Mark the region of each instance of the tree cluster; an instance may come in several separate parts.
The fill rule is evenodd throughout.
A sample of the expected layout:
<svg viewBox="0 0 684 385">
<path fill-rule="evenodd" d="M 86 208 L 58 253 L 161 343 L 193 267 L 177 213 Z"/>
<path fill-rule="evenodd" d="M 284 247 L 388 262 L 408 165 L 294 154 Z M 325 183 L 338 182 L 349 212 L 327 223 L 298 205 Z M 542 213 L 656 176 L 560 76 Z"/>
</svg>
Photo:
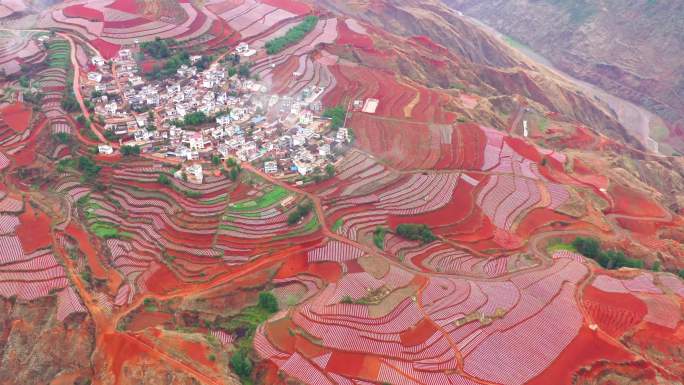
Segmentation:
<svg viewBox="0 0 684 385">
<path fill-rule="evenodd" d="M 146 42 L 142 43 L 141 46 L 142 51 L 148 54 L 157 59 L 161 59 L 169 57 L 171 54 L 171 46 L 176 44 L 174 40 L 164 39 L 159 38 L 161 37 L 156 37 L 154 41 Z"/>
<path fill-rule="evenodd" d="M 294 212 L 289 214 L 287 221 L 289 225 L 293 225 L 299 222 L 303 218 L 310 213 L 313 207 L 312 203 L 309 200 L 298 205 Z"/>
<path fill-rule="evenodd" d="M 423 224 L 399 224 L 396 229 L 396 233 L 400 236 L 406 239 L 416 241 L 420 241 L 424 244 L 430 243 L 436 240 L 437 238 L 432 231 L 427 225 Z"/>
<path fill-rule="evenodd" d="M 644 265 L 643 261 L 627 257 L 622 251 L 610 250 L 603 250 L 598 240 L 594 238 L 577 237 L 573 242 L 572 245 L 579 253 L 587 257 L 595 260 L 601 267 L 608 269 L 618 269 L 622 267 L 638 268 L 643 269 Z"/>
<path fill-rule="evenodd" d="M 266 42 L 265 47 L 268 54 L 272 55 L 280 52 L 286 48 L 299 42 L 310 32 L 314 29 L 318 22 L 318 17 L 314 16 L 308 16 L 298 25 L 289 29 L 284 36 L 273 39 Z"/>
<path fill-rule="evenodd" d="M 346 117 L 346 113 L 347 115 L 346 109 L 340 105 L 338 106 L 326 109 L 323 114 L 323 117 L 330 118 L 331 120 L 331 129 L 337 129 L 343 127 Z"/>
<path fill-rule="evenodd" d="M 125 145 L 120 148 L 121 155 L 126 156 L 139 156 L 141 152 L 140 146 L 136 145 L 132 146 L 128 145 Z"/>
</svg>

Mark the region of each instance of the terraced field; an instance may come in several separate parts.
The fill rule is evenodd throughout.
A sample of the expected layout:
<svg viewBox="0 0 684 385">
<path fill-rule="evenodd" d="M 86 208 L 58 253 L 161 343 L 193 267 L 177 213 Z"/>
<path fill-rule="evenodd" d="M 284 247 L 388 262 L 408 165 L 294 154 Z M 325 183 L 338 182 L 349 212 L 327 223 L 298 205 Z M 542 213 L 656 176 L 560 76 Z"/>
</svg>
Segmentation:
<svg viewBox="0 0 684 385">
<path fill-rule="evenodd" d="M 128 383 L 273 384 L 571 384 L 602 372 L 670 384 L 682 383 L 681 351 L 669 347 L 684 344 L 684 282 L 674 274 L 684 256 L 681 213 L 631 173 L 657 165 L 641 152 L 637 160 L 604 156 L 606 151 L 625 150 L 572 116 L 553 110 L 530 94 L 538 85 L 522 75 L 524 64 L 491 81 L 494 63 L 472 65 L 470 56 L 445 48 L 424 36 L 399 36 L 332 8 L 291 0 L 212 0 L 205 2 L 101 0 L 58 3 L 40 14 L 37 24 L 60 30 L 42 51 L 31 33 L 3 33 L 0 65 L 41 64 L 32 81 L 44 97 L 38 110 L 18 100 L 20 92 L 8 91 L 0 105 L 0 298 L 5 309 L 47 303 L 53 332 L 81 330 L 92 337 L 83 367 L 69 367 L 51 383 Z M 73 73 L 72 53 L 77 35 L 109 59 L 122 47 L 162 37 L 203 53 L 220 53 L 244 40 L 257 50 L 249 70 L 273 95 L 296 96 L 306 88 L 319 94 L 324 108 L 349 106 L 345 120 L 353 139 L 326 180 L 301 184 L 269 174 L 247 161 L 232 179 L 220 173 L 223 165 L 206 162 L 203 183 L 195 184 L 174 176 L 180 165 L 151 154 L 106 156 L 93 154 L 94 141 L 83 138 L 62 104 Z M 313 14 L 319 19 L 311 31 L 269 56 L 264 47 Z M 521 135 L 521 115 L 537 113 L 543 118 L 545 137 Z M 578 237 L 595 237 L 605 250 L 589 259 L 572 242 Z M 615 268 L 618 249 L 643 261 L 651 269 Z M 31 326 L 30 320 L 9 320 L 0 340 Z M 372 14 L 382 2 L 358 2 L 351 5 Z M 373 114 L 357 106 L 370 98 L 379 100 Z M 74 134 L 65 144 L 54 138 L 57 133 Z M 472 40 L 487 49 L 492 42 Z M 323 131 L 333 141 L 335 130 Z"/>
</svg>

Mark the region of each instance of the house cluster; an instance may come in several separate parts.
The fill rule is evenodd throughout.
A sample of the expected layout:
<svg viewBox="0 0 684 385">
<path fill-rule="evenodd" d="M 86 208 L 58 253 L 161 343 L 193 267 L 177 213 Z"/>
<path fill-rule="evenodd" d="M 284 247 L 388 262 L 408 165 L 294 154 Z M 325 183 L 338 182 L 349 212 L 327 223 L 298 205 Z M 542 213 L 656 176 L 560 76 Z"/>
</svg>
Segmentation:
<svg viewBox="0 0 684 385">
<path fill-rule="evenodd" d="M 268 93 L 268 88 L 259 81 L 241 77 L 222 63 L 213 63 L 202 71 L 192 64 L 203 59 L 199 56 L 190 56 L 190 64 L 181 65 L 174 75 L 160 80 L 148 80 L 140 75 L 133 53 L 128 49 L 122 49 L 111 65 L 96 57 L 92 58 L 93 72 L 100 76 L 87 75 L 93 91 L 101 90 L 94 99 L 96 113 L 104 117 L 104 126 L 108 137 L 116 137 L 121 143 L 140 146 L 143 152 L 186 161 L 208 161 L 218 156 L 222 159 L 231 158 L 260 165 L 268 174 L 299 174 L 304 176 L 320 172 L 330 163 L 334 161 L 349 140 L 348 129 L 330 130 L 330 120 L 321 117 L 323 107 L 320 99 L 325 90 L 318 87 L 309 87 L 294 95 L 282 96 Z M 234 52 L 242 57 L 248 57 L 254 54 L 247 44 L 240 44 Z M 185 177 L 200 182 L 197 169 L 184 172 Z"/>
</svg>

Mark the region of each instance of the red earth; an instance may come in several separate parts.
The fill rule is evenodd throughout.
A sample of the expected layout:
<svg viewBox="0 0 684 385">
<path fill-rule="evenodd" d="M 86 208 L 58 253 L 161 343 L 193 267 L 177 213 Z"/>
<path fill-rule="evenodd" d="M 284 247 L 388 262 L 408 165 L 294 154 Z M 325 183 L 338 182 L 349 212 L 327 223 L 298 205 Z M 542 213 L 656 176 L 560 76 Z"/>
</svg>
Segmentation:
<svg viewBox="0 0 684 385">
<path fill-rule="evenodd" d="M 17 235 L 20 239 L 25 252 L 30 253 L 39 249 L 47 247 L 51 244 L 50 231 L 50 218 L 42 211 L 35 210 L 29 202 L 24 202 L 25 212 L 19 216 L 20 224 L 16 230 Z"/>
<path fill-rule="evenodd" d="M 172 319 L 173 317 L 170 313 L 160 312 L 152 311 L 154 312 L 143 311 L 133 316 L 131 320 L 127 324 L 127 329 L 135 332 L 143 330 L 147 328 L 162 325 L 166 322 Z"/>
<path fill-rule="evenodd" d="M 646 304 L 631 294 L 619 293 L 607 293 L 592 286 L 588 286 L 584 291 L 583 306 L 591 316 L 593 322 L 597 324 L 601 329 L 613 337 L 618 337 L 631 328 L 639 324 L 648 311 Z"/>
<path fill-rule="evenodd" d="M 99 38 L 91 41 L 91 44 L 99 51 L 103 58 L 110 59 L 118 55 L 118 53 L 121 47 L 120 45 L 111 43 Z"/>
<path fill-rule="evenodd" d="M 616 184 L 612 184 L 609 190 L 610 195 L 614 198 L 615 205 L 612 211 L 613 213 L 642 217 L 650 217 L 661 218 L 666 216 L 666 213 L 660 205 L 644 194 L 627 187 Z"/>
<path fill-rule="evenodd" d="M 27 105 L 20 102 L 16 102 L 4 107 L 0 112 L 0 115 L 7 125 L 16 132 L 22 133 L 29 127 L 32 116 L 32 109 Z"/>
<path fill-rule="evenodd" d="M 83 4 L 78 4 L 76 5 L 69 6 L 63 9 L 63 14 L 68 17 L 73 18 L 79 18 L 86 19 L 90 21 L 95 21 L 100 22 L 104 20 L 104 16 L 102 12 L 98 10 L 84 6 Z"/>
<path fill-rule="evenodd" d="M 299 15 L 303 15 L 307 14 L 311 12 L 311 7 L 308 5 L 295 0 L 260 0 L 261 3 L 267 4 L 275 7 L 280 8 L 292 13 Z"/>
<path fill-rule="evenodd" d="M 622 348 L 612 344 L 604 337 L 591 331 L 587 326 L 583 326 L 578 335 L 563 351 L 555 361 L 540 374 L 525 385 L 573 385 L 573 376 L 575 372 L 582 367 L 599 360 L 611 360 L 618 361 L 631 360 L 633 356 Z"/>
</svg>

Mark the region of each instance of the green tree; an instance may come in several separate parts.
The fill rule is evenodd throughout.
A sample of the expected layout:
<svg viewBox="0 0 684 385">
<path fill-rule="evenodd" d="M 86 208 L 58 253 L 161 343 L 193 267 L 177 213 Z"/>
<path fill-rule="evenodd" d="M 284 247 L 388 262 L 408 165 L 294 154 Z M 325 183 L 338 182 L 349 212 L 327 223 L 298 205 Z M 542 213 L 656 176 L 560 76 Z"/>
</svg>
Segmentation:
<svg viewBox="0 0 684 385">
<path fill-rule="evenodd" d="M 258 300 L 258 306 L 263 309 L 270 313 L 276 313 L 279 309 L 277 299 L 271 292 L 260 292 Z"/>
<path fill-rule="evenodd" d="M 273 39 L 266 42 L 265 47 L 269 55 L 275 54 L 281 52 L 286 48 L 297 43 L 303 39 L 308 33 L 312 31 L 318 22 L 318 17 L 314 16 L 308 16 L 298 25 L 289 29 L 285 35 Z"/>
<path fill-rule="evenodd" d="M 139 156 L 141 152 L 140 146 L 136 145 L 132 146 L 128 145 L 125 145 L 121 147 L 120 151 L 123 156 Z"/>
<path fill-rule="evenodd" d="M 343 106 L 339 105 L 338 106 L 326 109 L 323 114 L 323 117 L 330 118 L 331 120 L 331 129 L 337 129 L 343 126 L 347 115 L 346 109 Z"/>
<path fill-rule="evenodd" d="M 401 224 L 397 226 L 396 231 L 398 235 L 409 240 L 420 241 L 424 244 L 431 243 L 437 239 L 430 229 L 424 224 Z"/>
<path fill-rule="evenodd" d="M 245 349 L 240 349 L 234 353 L 230 360 L 230 364 L 235 373 L 242 378 L 249 378 L 252 371 L 253 365 Z"/>
<path fill-rule="evenodd" d="M 248 65 L 244 64 L 242 64 L 241 66 L 240 64 L 238 71 L 238 75 L 243 78 L 249 78 L 251 73 L 250 67 Z"/>
<path fill-rule="evenodd" d="M 335 174 L 335 169 L 334 165 L 330 163 L 325 166 L 325 171 L 328 178 L 332 178 Z"/>
<path fill-rule="evenodd" d="M 171 181 L 169 177 L 165 174 L 162 173 L 161 175 L 160 173 L 157 179 L 157 182 L 163 185 L 169 186 L 170 184 L 171 186 Z"/>
</svg>

